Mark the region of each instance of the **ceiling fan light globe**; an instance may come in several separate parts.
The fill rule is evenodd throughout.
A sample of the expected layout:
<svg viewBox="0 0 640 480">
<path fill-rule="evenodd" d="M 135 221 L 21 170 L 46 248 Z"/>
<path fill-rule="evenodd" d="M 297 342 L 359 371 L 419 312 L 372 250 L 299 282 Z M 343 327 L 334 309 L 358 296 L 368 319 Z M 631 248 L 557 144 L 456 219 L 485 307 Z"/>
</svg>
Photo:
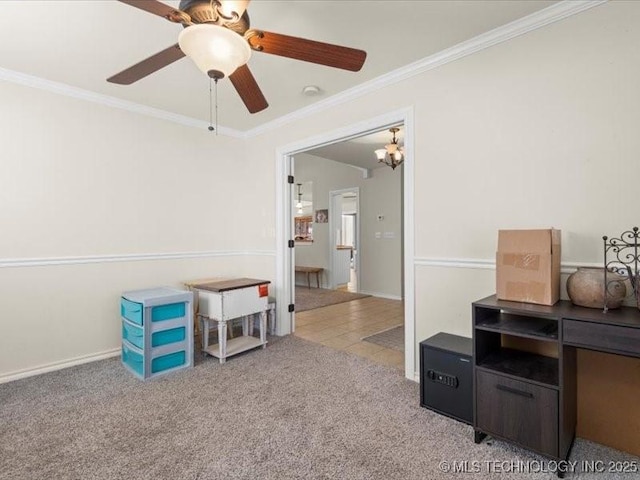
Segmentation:
<svg viewBox="0 0 640 480">
<path fill-rule="evenodd" d="M 207 74 L 211 71 L 217 71 L 227 76 L 231 75 L 238 67 L 247 63 L 251 55 L 251 50 L 245 39 L 236 33 L 224 27 L 211 24 L 200 24 L 187 27 L 179 35 L 178 43 L 183 53 L 193 60 L 196 65 L 203 73 Z"/>
</svg>

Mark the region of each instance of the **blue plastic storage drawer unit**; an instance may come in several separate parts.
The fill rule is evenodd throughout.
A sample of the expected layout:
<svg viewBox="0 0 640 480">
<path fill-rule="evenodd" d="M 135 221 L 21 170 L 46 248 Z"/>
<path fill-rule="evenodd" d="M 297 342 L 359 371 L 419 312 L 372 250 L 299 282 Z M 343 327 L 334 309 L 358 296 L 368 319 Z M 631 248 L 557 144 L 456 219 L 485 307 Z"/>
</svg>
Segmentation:
<svg viewBox="0 0 640 480">
<path fill-rule="evenodd" d="M 122 362 L 128 370 L 140 378 L 145 379 L 176 370 L 193 366 L 193 344 L 192 293 L 167 287 L 152 289 L 127 292 L 123 293 L 120 304 L 122 328 Z"/>
</svg>

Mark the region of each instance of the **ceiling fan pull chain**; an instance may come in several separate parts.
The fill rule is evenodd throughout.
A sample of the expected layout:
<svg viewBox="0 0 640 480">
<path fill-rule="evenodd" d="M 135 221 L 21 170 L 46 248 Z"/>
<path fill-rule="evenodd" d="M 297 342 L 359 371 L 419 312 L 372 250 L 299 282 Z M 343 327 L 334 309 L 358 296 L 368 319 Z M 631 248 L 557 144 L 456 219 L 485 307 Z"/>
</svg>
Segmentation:
<svg viewBox="0 0 640 480">
<path fill-rule="evenodd" d="M 218 78 L 214 79 L 215 85 L 215 125 L 216 137 L 218 134 Z"/>
<path fill-rule="evenodd" d="M 212 106 L 213 102 L 212 97 L 212 85 L 211 87 L 212 80 L 213 79 L 209 78 L 209 125 L 208 130 L 210 131 L 214 131 L 213 123 Z M 216 128 L 217 126 L 217 120 L 216 122 Z"/>
</svg>

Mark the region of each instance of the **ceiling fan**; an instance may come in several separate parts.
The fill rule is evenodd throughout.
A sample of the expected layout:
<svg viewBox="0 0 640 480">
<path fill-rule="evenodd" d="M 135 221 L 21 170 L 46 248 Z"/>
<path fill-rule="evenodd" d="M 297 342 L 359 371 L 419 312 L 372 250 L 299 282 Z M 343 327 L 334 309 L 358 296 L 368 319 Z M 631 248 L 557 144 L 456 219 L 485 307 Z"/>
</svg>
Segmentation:
<svg viewBox="0 0 640 480">
<path fill-rule="evenodd" d="M 247 64 L 252 50 L 352 71 L 359 71 L 367 57 L 365 51 L 250 28 L 250 21 L 246 9 L 250 0 L 181 0 L 178 10 L 155 0 L 118 0 L 124 3 L 183 25 L 184 29 L 179 35 L 178 44 L 173 45 L 111 77 L 106 80 L 114 84 L 129 85 L 186 56 L 190 57 L 203 72 L 216 81 L 227 76 L 240 96 L 250 113 L 256 113 L 267 108 L 268 104 Z"/>
</svg>

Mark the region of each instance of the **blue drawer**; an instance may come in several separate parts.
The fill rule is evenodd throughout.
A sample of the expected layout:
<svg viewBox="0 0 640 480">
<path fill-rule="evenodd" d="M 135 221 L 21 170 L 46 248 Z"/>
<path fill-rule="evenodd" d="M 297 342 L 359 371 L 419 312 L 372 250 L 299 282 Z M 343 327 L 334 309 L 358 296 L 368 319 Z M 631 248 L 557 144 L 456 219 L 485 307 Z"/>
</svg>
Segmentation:
<svg viewBox="0 0 640 480">
<path fill-rule="evenodd" d="M 156 347 L 185 340 L 186 336 L 186 327 L 180 327 L 178 328 L 170 329 L 156 332 L 151 335 L 152 341 L 152 347 Z M 139 348 L 144 350 L 144 329 L 123 321 L 122 324 L 122 339 Z"/>
<path fill-rule="evenodd" d="M 141 377 L 144 377 L 144 359 L 143 355 L 135 351 L 127 346 L 126 343 L 123 343 L 122 348 L 122 362 L 130 368 Z"/>
<path fill-rule="evenodd" d="M 141 349 L 144 349 L 144 328 L 132 325 L 127 322 L 123 320 L 122 323 L 122 339 L 127 341 L 133 345 Z"/>
<path fill-rule="evenodd" d="M 143 324 L 143 312 L 144 310 L 142 304 L 130 301 L 124 298 L 121 298 L 121 316 L 129 320 L 134 323 L 141 325 Z"/>
<path fill-rule="evenodd" d="M 155 347 L 177 342 L 183 341 L 186 336 L 186 327 L 180 327 L 178 328 L 170 329 L 157 332 L 152 334 L 152 347 Z"/>
<path fill-rule="evenodd" d="M 186 351 L 180 351 L 173 353 L 157 357 L 152 360 L 151 373 L 156 373 L 186 364 Z"/>
<path fill-rule="evenodd" d="M 186 312 L 185 307 L 186 303 L 182 302 L 180 303 L 176 303 L 157 306 L 152 308 L 151 320 L 154 322 L 173 319 L 183 317 Z"/>
</svg>

